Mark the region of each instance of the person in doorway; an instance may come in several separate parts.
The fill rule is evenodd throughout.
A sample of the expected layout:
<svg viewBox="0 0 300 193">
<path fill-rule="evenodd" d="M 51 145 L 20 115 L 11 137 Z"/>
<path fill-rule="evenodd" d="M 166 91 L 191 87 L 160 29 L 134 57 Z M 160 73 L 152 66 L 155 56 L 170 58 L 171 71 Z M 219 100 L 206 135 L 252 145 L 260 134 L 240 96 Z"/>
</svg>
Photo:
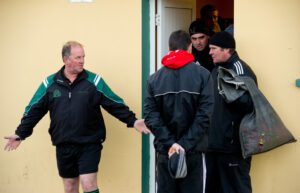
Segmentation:
<svg viewBox="0 0 300 193">
<path fill-rule="evenodd" d="M 125 104 L 123 100 L 111 91 L 111 90 L 100 76 L 84 69 L 84 63 L 85 53 L 82 45 L 75 41 L 69 41 L 62 47 L 62 57 L 64 65 L 58 72 L 47 77 L 42 83 L 26 108 L 20 124 L 17 128 L 14 135 L 6 136 L 5 139 L 9 139 L 4 149 L 9 151 L 17 148 L 21 142 L 31 135 L 35 126 L 49 110 L 51 121 L 49 131 L 53 145 L 56 146 L 56 155 L 59 174 L 63 178 L 64 188 L 66 193 L 79 193 L 79 182 L 80 180 L 84 192 L 90 192 L 95 193 L 99 192 L 97 182 L 97 174 L 99 161 L 101 156 L 102 144 L 105 139 L 105 127 L 103 117 L 100 109 L 100 105 L 111 114 L 123 122 L 129 127 L 135 127 L 137 131 L 145 133 L 151 133 L 145 125 L 143 120 L 137 120 L 134 113 Z"/>
<path fill-rule="evenodd" d="M 221 28 L 218 22 L 219 15 L 218 10 L 212 5 L 208 4 L 204 6 L 200 9 L 201 20 L 213 33 L 220 32 L 221 30 Z"/>
<path fill-rule="evenodd" d="M 218 67 L 221 67 L 232 70 L 239 76 L 250 76 L 256 83 L 256 76 L 249 66 L 240 59 L 235 49 L 235 41 L 232 35 L 227 32 L 223 31 L 214 34 L 210 39 L 209 44 L 210 50 L 209 54 L 211 55 L 216 66 L 212 71 L 212 75 L 214 82 L 214 98 L 215 104 L 212 117 L 211 127 L 209 133 L 209 145 L 206 154 L 207 173 L 206 186 L 206 193 L 250 193 L 252 192 L 250 175 L 251 157 L 245 159 L 242 157 L 241 148 L 239 137 L 239 126 L 243 117 L 248 113 L 252 112 L 253 108 L 253 103 L 249 93 L 247 92 L 240 97 L 235 101 L 231 103 L 226 103 L 224 99 L 219 92 L 217 80 Z"/>
<path fill-rule="evenodd" d="M 192 46 L 189 34 L 183 30 L 179 30 L 172 33 L 169 38 L 169 54 L 162 58 L 163 67 L 155 73 L 149 77 L 144 102 L 144 111 L 145 123 L 154 135 L 154 146 L 158 155 L 157 168 L 157 173 L 158 193 L 182 193 L 203 192 L 203 154 L 206 150 L 208 141 L 208 131 L 210 124 L 210 118 L 213 107 L 213 87 L 210 73 L 205 68 L 195 64 L 193 55 L 191 53 Z M 187 174 L 185 178 L 175 179 L 170 174 L 168 168 L 169 158 L 174 155 L 179 154 L 180 151 L 185 152 L 186 158 Z"/>
<path fill-rule="evenodd" d="M 189 28 L 189 33 L 191 38 L 192 46 L 192 53 L 195 59 L 195 62 L 204 67 L 209 71 L 211 72 L 214 67 L 214 64 L 212 59 L 210 55 L 209 54 L 209 46 L 208 44 L 210 36 L 210 31 L 201 21 L 197 20 L 192 22 Z"/>
</svg>

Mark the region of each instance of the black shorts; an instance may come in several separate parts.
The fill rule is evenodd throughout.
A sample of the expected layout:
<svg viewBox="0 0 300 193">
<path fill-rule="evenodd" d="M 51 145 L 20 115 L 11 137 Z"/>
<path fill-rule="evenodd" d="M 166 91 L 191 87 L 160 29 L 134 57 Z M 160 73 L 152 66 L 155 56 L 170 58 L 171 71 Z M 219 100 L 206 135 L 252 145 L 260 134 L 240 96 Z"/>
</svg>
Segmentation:
<svg viewBox="0 0 300 193">
<path fill-rule="evenodd" d="M 56 148 L 56 153 L 57 163 L 59 174 L 62 178 L 74 178 L 79 176 L 80 175 L 85 174 L 94 173 L 98 171 L 98 166 L 100 161 L 102 146 L 101 144 L 63 144 L 61 145 L 57 145 Z"/>
</svg>

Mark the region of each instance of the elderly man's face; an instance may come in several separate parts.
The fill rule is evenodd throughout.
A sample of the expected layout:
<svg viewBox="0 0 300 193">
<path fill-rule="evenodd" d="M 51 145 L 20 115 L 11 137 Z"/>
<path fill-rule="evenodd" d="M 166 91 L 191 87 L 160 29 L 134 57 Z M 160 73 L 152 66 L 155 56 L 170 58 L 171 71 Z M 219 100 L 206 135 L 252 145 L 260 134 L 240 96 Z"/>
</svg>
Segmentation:
<svg viewBox="0 0 300 193">
<path fill-rule="evenodd" d="M 77 45 L 76 46 L 72 46 L 71 49 L 70 57 L 69 58 L 65 57 L 65 66 L 69 73 L 74 74 L 78 74 L 83 71 L 84 61 L 84 59 L 85 55 L 84 50 L 81 46 Z"/>
</svg>

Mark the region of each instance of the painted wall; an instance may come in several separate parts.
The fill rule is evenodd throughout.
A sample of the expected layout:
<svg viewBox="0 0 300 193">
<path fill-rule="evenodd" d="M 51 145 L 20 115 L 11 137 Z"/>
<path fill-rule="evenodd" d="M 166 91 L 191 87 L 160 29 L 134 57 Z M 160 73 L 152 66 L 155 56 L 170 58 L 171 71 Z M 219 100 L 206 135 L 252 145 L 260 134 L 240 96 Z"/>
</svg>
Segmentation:
<svg viewBox="0 0 300 193">
<path fill-rule="evenodd" d="M 0 22 L 1 26 L 0 39 L 1 70 L 0 81 L 1 96 L 0 105 L 0 136 L 4 136 L 12 134 L 19 123 L 25 108 L 37 88 L 45 77 L 59 70 L 63 64 L 61 58 L 61 48 L 64 42 L 71 40 L 77 40 L 85 46 L 86 56 L 85 68 L 100 74 L 112 89 L 136 112 L 139 118 L 141 114 L 141 0 L 119 1 L 94 0 L 94 3 L 71 3 L 67 0 L 29 0 L 23 1 L 11 0 L 9 1 L 0 1 Z M 56 164 L 55 149 L 51 144 L 49 135 L 47 131 L 49 126 L 49 115 L 47 114 L 34 129 L 33 135 L 22 143 L 18 150 L 11 152 L 3 152 L 6 141 L 1 137 L 0 144 L 0 193 L 22 192 L 43 193 L 63 192 L 63 187 L 61 179 L 58 175 Z M 98 181 L 102 192 L 141 193 L 141 135 L 104 111 L 107 130 L 107 139 L 105 143 L 99 170 Z"/>
<path fill-rule="evenodd" d="M 300 22 L 298 21 L 300 17 L 300 1 L 296 0 L 254 0 L 250 1 L 246 0 L 239 0 L 235 2 L 234 16 L 235 14 L 235 35 L 237 43 L 237 49 L 241 58 L 245 60 L 253 69 L 257 75 L 260 88 L 273 106 L 284 122 L 287 127 L 299 141 L 300 138 L 300 121 L 299 116 L 300 100 L 300 88 L 295 86 L 295 80 L 300 77 Z M 254 193 L 300 193 L 300 185 L 299 181 L 300 175 L 300 141 L 295 143 L 286 145 L 279 148 L 263 154 L 253 156 L 251 175 Z"/>
</svg>

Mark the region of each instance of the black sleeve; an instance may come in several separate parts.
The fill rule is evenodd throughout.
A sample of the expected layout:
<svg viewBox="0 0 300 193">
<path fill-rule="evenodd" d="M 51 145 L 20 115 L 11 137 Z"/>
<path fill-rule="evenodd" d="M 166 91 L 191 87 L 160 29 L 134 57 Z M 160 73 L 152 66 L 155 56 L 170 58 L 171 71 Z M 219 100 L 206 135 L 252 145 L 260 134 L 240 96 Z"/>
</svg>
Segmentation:
<svg viewBox="0 0 300 193">
<path fill-rule="evenodd" d="M 252 112 L 253 110 L 253 103 L 250 95 L 248 91 L 246 92 L 240 97 L 236 100 L 231 103 L 232 107 L 238 112 L 240 112 L 242 114 L 247 114 Z"/>
<path fill-rule="evenodd" d="M 231 103 L 231 104 L 236 111 L 239 112 L 244 115 L 252 112 L 254 107 L 253 106 L 252 98 L 251 97 L 249 92 L 247 90 L 243 95 L 236 100 Z M 246 68 L 245 69 L 245 74 L 241 76 L 246 77 L 252 78 L 255 83 L 257 87 L 257 80 L 256 76 L 252 70 L 248 67 Z"/>
<path fill-rule="evenodd" d="M 124 102 L 123 99 L 122 99 L 113 92 L 104 81 L 103 79 L 102 82 L 101 90 L 98 90 L 100 95 L 100 104 L 105 110 L 118 119 L 123 122 L 127 124 L 127 127 L 133 127 L 134 123 L 137 119 L 135 115 Z"/>
<path fill-rule="evenodd" d="M 178 142 L 185 150 L 187 152 L 192 149 L 207 135 L 208 135 L 208 131 L 210 126 L 211 117 L 213 109 L 214 102 L 213 91 L 213 84 L 212 77 L 209 75 L 204 82 L 203 87 L 200 94 L 201 94 L 200 99 L 197 106 L 197 111 L 193 122 L 191 126 L 185 134 L 180 139 Z"/>
<path fill-rule="evenodd" d="M 175 136 L 171 133 L 161 117 L 161 115 L 157 105 L 154 98 L 151 86 L 148 79 L 147 86 L 144 102 L 144 111 L 145 123 L 146 125 L 151 131 L 155 137 L 158 143 L 162 144 L 163 146 L 168 147 L 172 146 L 176 141 Z"/>
<path fill-rule="evenodd" d="M 31 135 L 35 126 L 43 117 L 47 112 L 48 110 L 48 103 L 47 94 L 43 92 L 40 91 L 43 90 L 43 85 L 41 85 L 31 100 L 29 104 L 26 108 L 25 112 L 23 116 L 20 124 L 17 128 L 15 132 L 16 136 L 17 135 L 23 140 Z"/>
</svg>

